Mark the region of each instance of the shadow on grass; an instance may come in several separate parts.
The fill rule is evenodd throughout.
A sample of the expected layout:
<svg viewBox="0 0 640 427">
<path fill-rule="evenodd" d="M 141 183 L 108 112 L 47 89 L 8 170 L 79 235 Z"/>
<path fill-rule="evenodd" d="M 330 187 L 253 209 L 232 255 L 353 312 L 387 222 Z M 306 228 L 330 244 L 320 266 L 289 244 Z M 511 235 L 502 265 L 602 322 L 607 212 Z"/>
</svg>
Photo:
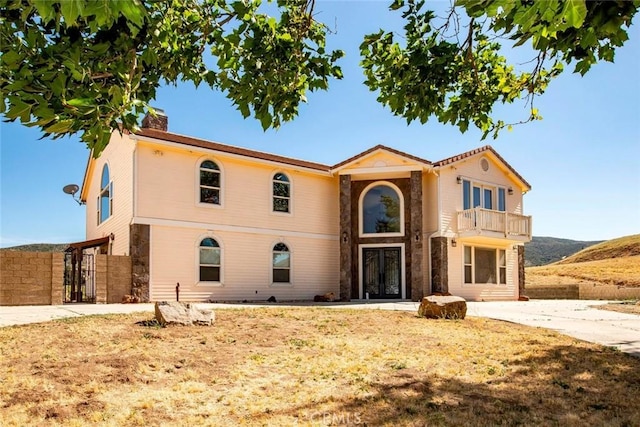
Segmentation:
<svg viewBox="0 0 640 427">
<path fill-rule="evenodd" d="M 362 386 L 364 397 L 345 401 L 339 395 L 308 405 L 289 408 L 280 415 L 295 417 L 303 423 L 326 425 L 474 425 L 478 426 L 509 425 L 591 425 L 640 426 L 640 408 L 637 404 L 637 397 L 640 392 L 640 360 L 612 349 L 585 350 L 567 346 L 557 346 L 530 357 L 505 361 L 506 373 L 483 383 L 475 382 L 463 375 L 453 378 L 412 369 L 400 369 L 388 372 L 374 381 Z M 275 414 L 264 414 L 265 421 Z"/>
</svg>

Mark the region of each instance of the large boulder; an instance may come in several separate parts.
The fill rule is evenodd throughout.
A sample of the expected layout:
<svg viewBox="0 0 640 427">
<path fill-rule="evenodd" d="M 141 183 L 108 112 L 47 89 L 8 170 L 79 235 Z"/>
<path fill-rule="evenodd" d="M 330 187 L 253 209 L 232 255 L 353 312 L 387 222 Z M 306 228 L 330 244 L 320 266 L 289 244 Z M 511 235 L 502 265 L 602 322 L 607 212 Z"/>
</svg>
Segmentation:
<svg viewBox="0 0 640 427">
<path fill-rule="evenodd" d="M 162 326 L 175 324 L 182 325 L 200 325 L 211 326 L 215 319 L 214 311 L 200 309 L 189 303 L 171 302 L 155 302 L 155 313 L 156 319 Z"/>
<path fill-rule="evenodd" d="M 422 317 L 431 318 L 464 319 L 466 315 L 467 308 L 465 298 L 454 296 L 431 295 L 423 298 L 418 310 L 418 316 Z"/>
</svg>

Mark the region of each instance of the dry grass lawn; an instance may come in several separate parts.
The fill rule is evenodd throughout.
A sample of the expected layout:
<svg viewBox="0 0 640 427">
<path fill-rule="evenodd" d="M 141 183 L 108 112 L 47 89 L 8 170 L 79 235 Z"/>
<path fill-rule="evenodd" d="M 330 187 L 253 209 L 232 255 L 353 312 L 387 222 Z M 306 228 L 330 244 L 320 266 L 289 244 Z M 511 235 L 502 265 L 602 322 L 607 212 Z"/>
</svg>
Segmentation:
<svg viewBox="0 0 640 427">
<path fill-rule="evenodd" d="M 640 425 L 640 409 L 636 399 L 640 392 L 640 359 L 597 345 L 586 343 L 546 330 L 477 318 L 454 321 L 420 319 L 414 313 L 311 308 L 288 308 L 218 310 L 214 327 L 179 327 L 161 328 L 140 324 L 152 320 L 149 314 L 97 316 L 25 326 L 0 328 L 0 426 L 55 425 L 213 425 L 217 426 L 256 425 L 276 426 L 297 425 L 484 425 L 604 425 L 625 426 Z"/>
<path fill-rule="evenodd" d="M 611 285 L 635 287 L 640 287 L 640 255 L 635 256 L 565 264 L 553 264 L 537 267 L 530 267 L 526 269 L 527 286 L 546 285 L 561 285 L 586 283 L 600 285 Z"/>
<path fill-rule="evenodd" d="M 629 301 L 624 301 L 602 305 L 595 306 L 596 308 L 606 310 L 619 312 L 623 313 L 640 315 L 640 301 L 635 301 L 631 300 Z"/>
</svg>

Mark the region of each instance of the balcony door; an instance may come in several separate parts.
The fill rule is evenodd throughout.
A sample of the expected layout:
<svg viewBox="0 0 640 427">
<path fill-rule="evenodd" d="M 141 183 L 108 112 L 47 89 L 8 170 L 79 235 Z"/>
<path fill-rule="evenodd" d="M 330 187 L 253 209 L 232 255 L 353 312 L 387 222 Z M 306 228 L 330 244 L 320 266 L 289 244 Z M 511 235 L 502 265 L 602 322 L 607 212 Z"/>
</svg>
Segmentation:
<svg viewBox="0 0 640 427">
<path fill-rule="evenodd" d="M 362 248 L 362 274 L 363 296 L 365 299 L 368 292 L 369 299 L 401 299 L 402 271 L 401 247 L 374 247 L 374 248 Z"/>
</svg>

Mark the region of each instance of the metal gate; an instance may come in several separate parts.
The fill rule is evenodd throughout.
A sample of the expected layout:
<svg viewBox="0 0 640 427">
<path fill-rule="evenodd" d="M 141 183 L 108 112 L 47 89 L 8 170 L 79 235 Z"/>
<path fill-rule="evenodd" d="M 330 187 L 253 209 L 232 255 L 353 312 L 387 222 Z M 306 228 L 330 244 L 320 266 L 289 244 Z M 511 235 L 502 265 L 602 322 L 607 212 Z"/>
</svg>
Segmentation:
<svg viewBox="0 0 640 427">
<path fill-rule="evenodd" d="M 73 250 L 65 253 L 64 287 L 63 292 L 63 299 L 64 303 L 74 303 L 78 302 L 91 303 L 95 303 L 96 294 L 95 285 L 95 262 L 93 254 L 85 254 L 82 252 Z"/>
</svg>

